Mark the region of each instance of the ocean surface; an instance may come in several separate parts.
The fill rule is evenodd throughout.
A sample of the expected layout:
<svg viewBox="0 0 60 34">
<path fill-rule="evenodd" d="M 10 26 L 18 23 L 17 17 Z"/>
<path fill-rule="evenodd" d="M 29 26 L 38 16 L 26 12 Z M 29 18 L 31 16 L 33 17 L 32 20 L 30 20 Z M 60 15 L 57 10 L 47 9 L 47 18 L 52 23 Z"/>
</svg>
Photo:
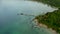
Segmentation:
<svg viewBox="0 0 60 34">
<path fill-rule="evenodd" d="M 36 28 L 32 27 L 34 26 L 34 21 L 32 21 L 34 18 L 34 16 L 28 16 L 31 15 L 35 15 L 36 16 L 42 14 L 40 15 L 47 13 L 47 12 L 51 12 L 55 10 L 55 8 L 51 8 L 53 7 L 47 5 L 47 4 L 40 3 L 31 1 L 19 1 L 15 0 L 17 1 L 13 0 L 8 0 L 10 1 L 5 0 L 1 0 L 0 3 L 0 34 L 55 34 L 53 32 L 48 30 L 48 29 L 42 27 Z M 21 13 L 28 14 L 26 15 L 16 15 L 18 14 Z"/>
</svg>

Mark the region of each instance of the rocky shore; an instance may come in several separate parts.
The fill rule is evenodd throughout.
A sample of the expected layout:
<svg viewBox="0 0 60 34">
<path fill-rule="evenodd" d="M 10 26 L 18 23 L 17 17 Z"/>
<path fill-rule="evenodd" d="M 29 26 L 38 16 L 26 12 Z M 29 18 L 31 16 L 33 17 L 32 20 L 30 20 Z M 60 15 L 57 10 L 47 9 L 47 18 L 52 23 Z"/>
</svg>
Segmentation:
<svg viewBox="0 0 60 34">
<path fill-rule="evenodd" d="M 60 34 L 60 28 L 59 30 L 60 26 L 59 23 L 60 25 L 60 9 L 58 10 L 53 11 L 55 12 L 49 12 L 44 15 L 40 15 L 35 18 L 34 20 L 36 24 L 36 26 L 43 27 L 48 29 L 57 34 L 58 32 Z"/>
<path fill-rule="evenodd" d="M 36 27 L 42 27 L 48 29 L 48 30 L 53 32 L 54 34 L 58 34 L 56 31 L 51 28 L 48 28 L 48 26 L 44 24 L 40 23 L 38 23 L 38 19 L 33 20 L 35 21 Z"/>
</svg>

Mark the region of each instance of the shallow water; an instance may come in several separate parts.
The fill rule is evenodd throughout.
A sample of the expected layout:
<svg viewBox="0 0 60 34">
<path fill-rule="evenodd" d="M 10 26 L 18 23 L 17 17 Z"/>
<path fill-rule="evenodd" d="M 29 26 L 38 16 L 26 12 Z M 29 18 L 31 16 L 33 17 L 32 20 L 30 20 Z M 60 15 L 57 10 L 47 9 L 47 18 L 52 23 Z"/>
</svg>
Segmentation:
<svg viewBox="0 0 60 34">
<path fill-rule="evenodd" d="M 32 18 L 33 20 L 34 16 L 30 16 L 21 15 L 17 15 L 18 13 L 22 13 L 31 15 L 35 15 L 35 16 L 41 14 L 45 14 L 47 12 L 52 12 L 54 9 L 55 11 L 55 9 L 47 5 L 41 3 L 29 1 L 13 1 L 15 0 L 11 1 L 3 1 L 5 0 L 1 1 L 0 6 L 0 34 L 54 34 L 52 32 L 46 29 L 41 27 L 39 28 L 35 28 L 31 27 L 33 26 Z"/>
</svg>

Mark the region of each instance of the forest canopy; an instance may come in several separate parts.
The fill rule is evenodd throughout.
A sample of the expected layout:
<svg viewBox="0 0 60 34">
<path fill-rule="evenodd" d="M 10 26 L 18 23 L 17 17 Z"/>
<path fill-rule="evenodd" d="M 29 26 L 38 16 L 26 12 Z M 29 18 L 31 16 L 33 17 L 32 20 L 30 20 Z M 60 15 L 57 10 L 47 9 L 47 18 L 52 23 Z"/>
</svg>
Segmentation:
<svg viewBox="0 0 60 34">
<path fill-rule="evenodd" d="M 38 19 L 38 22 L 41 23 L 42 23 L 48 26 L 48 28 L 51 28 L 60 34 L 60 0 L 33 0 L 35 1 L 42 2 L 42 3 L 50 5 L 50 6 L 58 8 L 59 9 L 52 12 L 49 12 L 44 15 L 40 15 L 36 16 L 35 20 L 36 19 Z"/>
</svg>

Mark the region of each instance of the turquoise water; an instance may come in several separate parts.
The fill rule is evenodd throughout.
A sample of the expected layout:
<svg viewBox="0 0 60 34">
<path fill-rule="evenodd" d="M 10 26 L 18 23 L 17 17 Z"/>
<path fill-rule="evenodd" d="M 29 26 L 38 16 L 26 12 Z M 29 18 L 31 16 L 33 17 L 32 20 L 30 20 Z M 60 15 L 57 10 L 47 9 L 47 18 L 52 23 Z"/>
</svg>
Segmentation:
<svg viewBox="0 0 60 34">
<path fill-rule="evenodd" d="M 13 1 L 15 0 L 11 1 L 6 1 L 8 0 L 4 1 L 5 0 L 1 1 L 0 6 L 0 34 L 54 34 L 52 32 L 46 29 L 41 27 L 39 28 L 34 28 L 32 27 L 34 23 L 33 23 L 32 19 L 35 17 L 31 16 L 20 15 L 16 15 L 19 13 L 23 13 L 33 15 L 45 14 L 46 12 L 50 12 L 54 10 L 55 10 L 55 9 L 51 7 L 41 3 L 29 1 Z"/>
</svg>

